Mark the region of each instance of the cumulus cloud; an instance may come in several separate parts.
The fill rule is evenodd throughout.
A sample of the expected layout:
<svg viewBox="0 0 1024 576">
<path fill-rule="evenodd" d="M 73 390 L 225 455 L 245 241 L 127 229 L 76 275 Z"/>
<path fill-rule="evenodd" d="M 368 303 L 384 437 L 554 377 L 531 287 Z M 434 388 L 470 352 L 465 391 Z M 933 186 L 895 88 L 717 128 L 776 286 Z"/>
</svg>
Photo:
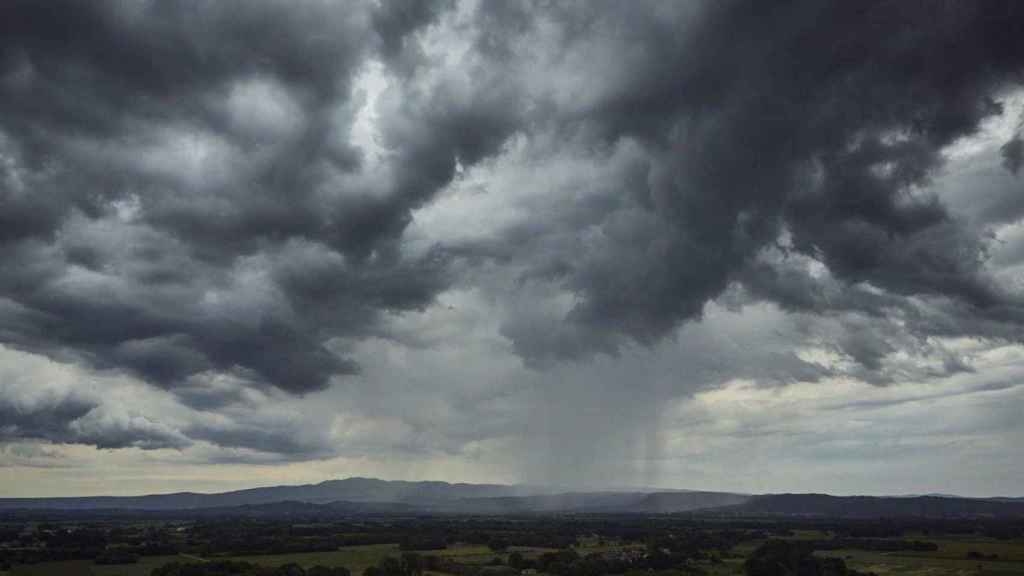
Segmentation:
<svg viewBox="0 0 1024 576">
<path fill-rule="evenodd" d="M 43 440 L 55 443 L 89 444 L 101 448 L 119 448 L 134 447 L 146 449 L 171 448 L 183 448 L 192 443 L 184 435 L 168 426 L 139 413 L 131 413 L 129 408 L 118 409 L 76 381 L 74 370 L 38 357 L 26 356 L 0 347 L 0 423 L 0 442 L 31 440 Z M 24 457 L 32 455 L 15 451 L 14 456 Z M 43 453 L 49 459 L 53 454 Z"/>
<path fill-rule="evenodd" d="M 328 341 L 372 332 L 381 311 L 424 307 L 446 282 L 443 255 L 434 252 L 408 259 L 394 244 L 415 208 L 453 177 L 457 157 L 466 166 L 493 152 L 509 123 L 487 121 L 505 109 L 502 92 L 455 94 L 443 82 L 414 92 L 396 87 L 395 104 L 380 132 L 391 159 L 367 178 L 355 178 L 363 156 L 348 134 L 359 103 L 352 95 L 353 80 L 380 47 L 390 59 L 405 42 L 404 38 L 431 21 L 432 8 L 407 12 L 400 4 L 260 2 L 193 6 L 56 3 L 46 6 L 17 2 L 4 7 L 0 140 L 3 162 L 3 259 L 17 264 L 4 271 L 2 295 L 19 307 L 7 343 L 48 354 L 70 354 L 95 367 L 125 369 L 161 387 L 176 388 L 198 374 L 217 371 L 299 394 L 324 388 L 333 375 L 357 373 L 357 361 L 330 352 Z"/>
<path fill-rule="evenodd" d="M 964 226 L 927 187 L 943 160 L 943 149 L 974 134 L 985 119 L 1001 113 L 1000 94 L 1015 86 L 1020 46 L 999 22 L 1014 20 L 1014 6 L 1002 5 L 992 11 L 945 5 L 923 31 L 918 6 L 883 4 L 847 8 L 796 4 L 753 10 L 738 3 L 720 3 L 698 12 L 699 23 L 685 28 L 690 34 L 673 34 L 678 22 L 693 15 L 688 7 L 661 21 L 592 4 L 589 10 L 532 16 L 557 30 L 551 52 L 572 55 L 592 48 L 596 38 L 620 48 L 599 66 L 627 75 L 620 89 L 599 90 L 588 99 L 552 102 L 560 129 L 599 151 L 595 163 L 613 161 L 616 152 L 599 146 L 632 141 L 641 151 L 635 165 L 604 184 L 605 202 L 591 201 L 570 212 L 576 223 L 556 217 L 529 223 L 533 236 L 518 258 L 578 297 L 564 318 L 569 327 L 538 330 L 546 333 L 584 330 L 589 337 L 572 337 L 578 344 L 566 347 L 567 357 L 614 347 L 616 334 L 646 344 L 671 333 L 680 322 L 700 317 L 704 304 L 744 277 L 759 284 L 767 269 L 747 273 L 760 252 L 786 233 L 791 251 L 820 261 L 844 288 L 869 284 L 895 297 L 934 296 L 953 299 L 973 314 L 989 314 L 1019 325 L 1021 301 L 985 273 L 986 241 L 984 231 Z M 536 340 L 521 328 L 510 325 L 509 335 L 525 344 Z M 590 242 L 561 243 L 573 234 L 584 235 Z M 637 54 L 659 55 L 637 66 Z M 552 268 L 550 250 L 563 251 Z M 515 247 L 519 229 L 504 239 Z M 534 259 L 538 244 L 544 258 Z M 959 43 L 946 42 L 955 33 Z"/>
</svg>

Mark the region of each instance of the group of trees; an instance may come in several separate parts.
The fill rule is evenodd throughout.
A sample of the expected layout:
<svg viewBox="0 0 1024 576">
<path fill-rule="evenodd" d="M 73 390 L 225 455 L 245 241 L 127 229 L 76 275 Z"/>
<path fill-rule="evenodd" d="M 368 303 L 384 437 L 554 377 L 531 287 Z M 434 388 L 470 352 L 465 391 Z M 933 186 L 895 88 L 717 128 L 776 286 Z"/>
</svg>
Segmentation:
<svg viewBox="0 0 1024 576">
<path fill-rule="evenodd" d="M 344 546 L 397 543 L 402 551 L 440 550 L 456 543 L 487 546 L 496 551 L 503 551 L 512 546 L 565 548 L 576 544 L 579 532 L 584 529 L 579 525 L 555 519 L 541 519 L 515 522 L 504 519 L 405 519 L 389 521 L 335 522 L 304 524 L 265 520 L 212 521 L 198 523 L 188 528 L 186 545 L 191 553 L 206 556 L 226 554 L 237 555 L 271 555 L 293 553 L 332 551 Z"/>
<path fill-rule="evenodd" d="M 635 571 L 677 570 L 693 575 L 731 555 L 739 542 L 793 536 L 796 531 L 814 530 L 827 536 L 797 544 L 767 543 L 748 563 L 749 576 L 781 576 L 778 566 L 785 566 L 785 576 L 858 576 L 842 562 L 814 557 L 813 550 L 858 549 L 880 551 L 934 551 L 934 543 L 899 538 L 909 533 L 952 534 L 972 533 L 1009 538 L 1024 534 L 1024 520 L 848 520 L 797 518 L 774 520 L 747 518 L 704 519 L 686 516 L 454 517 L 357 517 L 315 522 L 300 517 L 284 519 L 243 519 L 207 518 L 197 521 L 124 521 L 105 519 L 90 523 L 57 521 L 38 523 L 0 518 L 0 566 L 60 560 L 94 560 L 98 563 L 130 563 L 143 556 L 189 554 L 213 559 L 294 552 L 329 551 L 356 544 L 398 544 L 402 554 L 382 561 L 359 576 L 420 576 L 426 572 L 441 572 L 457 576 L 515 576 L 528 569 L 555 576 L 603 576 Z M 204 563 L 173 563 L 155 576 L 238 574 L 321 576 L 337 574 L 335 567 L 302 569 L 294 565 L 270 569 L 249 564 L 216 561 Z M 458 557 L 427 553 L 457 544 L 488 546 L 496 558 L 488 565 L 461 562 Z M 585 541 L 623 544 L 604 554 L 581 554 L 575 544 Z M 546 548 L 545 553 L 525 555 L 516 548 L 524 546 Z"/>
<path fill-rule="evenodd" d="M 529 557 L 515 550 L 508 554 L 506 562 L 497 556 L 490 565 L 465 564 L 444 556 L 406 552 L 397 558 L 391 557 L 383 559 L 376 565 L 366 570 L 363 576 L 418 576 L 426 571 L 441 572 L 458 576 L 504 576 L 516 574 L 529 569 L 556 576 L 599 576 L 621 574 L 631 570 L 663 570 L 675 568 L 686 568 L 688 572 L 695 572 L 694 562 L 700 560 L 720 561 L 720 557 L 738 543 L 760 533 L 730 529 L 701 530 L 688 528 L 671 532 L 661 531 L 633 532 L 637 539 L 646 537 L 646 548 L 610 554 L 593 553 L 582 555 L 570 546 Z M 509 530 L 499 531 L 478 531 L 473 539 L 478 544 L 486 543 L 494 552 L 506 551 L 510 546 L 510 542 L 518 543 L 520 533 Z M 578 535 L 572 534 L 572 541 L 576 542 Z"/>
<path fill-rule="evenodd" d="M 999 560 L 999 555 L 994 553 L 990 554 L 986 554 L 973 549 L 972 549 L 967 552 L 967 558 L 974 560 Z"/>
<path fill-rule="evenodd" d="M 381 559 L 376 566 L 367 567 L 362 576 L 421 576 L 425 570 L 432 569 L 436 570 L 437 556 L 423 556 L 412 553 L 405 553 L 398 557 L 387 556 Z"/>
<path fill-rule="evenodd" d="M 876 576 L 872 573 L 862 573 L 847 567 L 842 558 L 820 557 L 813 555 L 814 548 L 805 542 L 781 540 L 770 540 L 755 550 L 745 562 L 744 567 L 747 576 Z"/>
<path fill-rule="evenodd" d="M 938 545 L 933 542 L 897 539 L 859 538 L 833 538 L 826 540 L 819 540 L 807 541 L 808 545 L 817 550 L 837 550 L 842 549 L 890 552 L 901 551 L 909 551 L 926 552 L 938 550 Z"/>
<path fill-rule="evenodd" d="M 42 523 L 30 529 L 18 525 L 0 526 L 0 564 L 32 564 L 51 561 L 80 560 L 94 560 L 100 564 L 119 564 L 136 562 L 140 556 L 169 555 L 178 553 L 178 547 L 171 543 L 168 527 L 110 526 L 105 523 L 65 525 Z"/>
<path fill-rule="evenodd" d="M 260 566 L 246 562 L 224 561 L 185 563 L 173 562 L 151 571 L 151 576 L 302 576 L 350 576 L 350 571 L 343 567 L 331 567 L 315 566 L 306 570 L 297 564 L 292 563 L 273 568 Z"/>
<path fill-rule="evenodd" d="M 619 558 L 611 558 L 599 553 L 594 553 L 581 556 L 574 551 L 570 549 L 554 553 L 545 553 L 537 561 L 537 567 L 538 571 L 550 573 L 559 576 L 600 576 L 606 574 L 622 574 L 631 568 L 637 568 L 642 567 L 635 564 Z"/>
</svg>

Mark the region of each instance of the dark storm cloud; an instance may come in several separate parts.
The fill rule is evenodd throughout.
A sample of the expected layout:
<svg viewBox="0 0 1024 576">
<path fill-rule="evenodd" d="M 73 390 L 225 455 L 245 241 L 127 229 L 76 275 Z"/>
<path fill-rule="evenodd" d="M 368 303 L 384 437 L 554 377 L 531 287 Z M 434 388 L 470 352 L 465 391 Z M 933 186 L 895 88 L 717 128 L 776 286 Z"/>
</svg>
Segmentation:
<svg viewBox="0 0 1024 576">
<path fill-rule="evenodd" d="M 69 423 L 81 418 L 96 407 L 96 403 L 78 398 L 60 398 L 29 409 L 14 406 L 10 399 L 5 399 L 4 403 L 0 408 L 0 414 L 3 418 L 4 424 L 2 431 L 4 439 L 17 438 L 40 438 L 53 439 L 54 435 L 66 430 Z"/>
<path fill-rule="evenodd" d="M 646 173 L 619 181 L 618 200 L 584 225 L 599 227 L 608 241 L 599 251 L 559 255 L 560 267 L 538 264 L 580 298 L 566 319 L 573 326 L 554 333 L 583 330 L 599 336 L 571 337 L 562 347 L 569 358 L 607 349 L 617 333 L 645 344 L 658 340 L 686 319 L 699 318 L 705 303 L 739 280 L 764 283 L 749 266 L 786 230 L 794 251 L 823 262 L 846 290 L 866 283 L 894 297 L 944 297 L 963 305 L 965 314 L 1000 318 L 1016 326 L 1005 330 L 1020 337 L 1021 299 L 1001 288 L 984 271 L 987 235 L 952 217 L 944 205 L 924 188 L 943 161 L 942 149 L 978 130 L 982 121 L 1002 113 L 1001 94 L 1020 85 L 1024 56 L 1024 42 L 1014 28 L 1024 17 L 1021 5 L 1011 2 L 985 4 L 910 2 L 752 4 L 720 1 L 694 11 L 693 6 L 646 4 L 626 9 L 599 3 L 534 15 L 560 30 L 551 52 L 571 54 L 597 49 L 602 41 L 622 49 L 601 52 L 609 61 L 590 62 L 596 93 L 582 102 L 556 102 L 544 110 L 566 133 L 609 144 L 632 138 L 644 147 L 651 162 Z M 544 332 L 522 328 L 518 323 L 506 329 L 521 351 L 546 350 Z M 847 348 L 870 368 L 887 348 L 854 338 Z M 793 292 L 774 292 L 787 305 L 809 305 L 817 288 L 812 284 Z M 564 220 L 533 224 L 542 233 L 560 237 Z"/>
<path fill-rule="evenodd" d="M 185 429 L 185 433 L 191 439 L 205 441 L 216 446 L 247 450 L 255 452 L 255 456 L 250 455 L 248 461 L 259 459 L 276 458 L 282 461 L 291 460 L 306 460 L 331 456 L 335 454 L 335 450 L 324 437 L 309 433 L 308 427 L 299 422 L 267 422 L 256 419 L 257 423 L 241 423 L 237 422 L 196 424 Z M 218 456 L 228 461 L 245 462 L 247 457 L 243 454 L 229 453 Z"/>
<path fill-rule="evenodd" d="M 398 0 L 385 0 L 374 14 L 372 19 L 373 25 L 380 38 L 382 56 L 404 73 L 408 73 L 423 57 L 422 51 L 410 38 L 416 31 L 426 25 L 436 22 L 441 12 L 451 9 L 455 4 L 454 0 L 425 0 L 409 2 Z"/>
<path fill-rule="evenodd" d="M 1000 148 L 1004 165 L 1012 174 L 1017 175 L 1024 164 L 1024 140 L 1023 142 L 1019 133 Z"/>
<path fill-rule="evenodd" d="M 990 219 L 962 221 L 926 186 L 946 161 L 945 149 L 1004 112 L 1001 98 L 1022 82 L 1024 6 L 1011 1 L 986 3 L 870 2 L 847 3 L 483 2 L 474 7 L 453 2 L 15 2 L 0 6 L 0 334 L 2 344 L 103 370 L 123 370 L 174 393 L 182 404 L 205 415 L 272 402 L 274 389 L 297 394 L 325 389 L 335 376 L 358 374 L 361 359 L 344 354 L 353 342 L 388 335 L 382 315 L 428 308 L 438 294 L 494 266 L 514 283 L 500 332 L 530 366 L 548 368 L 563 360 L 618 353 L 627 342 L 655 345 L 687 321 L 701 319 L 710 300 L 771 300 L 790 313 L 828 319 L 829 333 L 811 334 L 858 365 L 854 375 L 879 384 L 913 372 L 889 362 L 899 349 L 946 354 L 926 341 L 932 335 L 1023 341 L 1022 299 L 989 275 Z M 416 214 L 462 174 L 505 154 L 513 140 L 539 162 L 571 149 L 600 167 L 626 146 L 635 151 L 588 195 L 567 194 L 530 206 L 526 222 L 469 240 L 416 248 L 406 233 Z M 212 444 L 304 458 L 331 454 L 324 439 L 287 420 L 253 427 L 247 414 L 138 438 L 146 422 L 101 419 L 95 405 L 66 401 L 41 410 L 36 430 L 21 420 L 11 437 L 87 442 L 102 446 Z M 770 370 L 723 360 L 695 377 L 703 382 L 756 375 L 775 382 L 822 379 L 837 372 L 770 347 L 748 354 Z M 354 125 L 365 95 L 356 84 L 380 60 L 387 80 L 373 110 L 377 154 L 357 144 Z M 1020 166 L 1020 135 L 1001 148 L 1004 165 L 1015 174 Z M 944 374 L 970 369 L 952 353 L 943 363 Z M 568 312 L 543 305 L 561 294 L 573 297 Z M 1001 188 L 991 206 L 1020 203 Z M 810 274 L 805 260 L 821 264 L 827 273 Z"/>
<path fill-rule="evenodd" d="M 377 11 L 363 2 L 41 3 L 16 1 L 0 7 L 0 159 L 0 251 L 5 262 L 0 294 L 16 305 L 0 319 L 5 342 L 32 351 L 77 358 L 99 368 L 126 369 L 159 386 L 177 388 L 196 375 L 224 373 L 297 393 L 325 388 L 333 375 L 357 373 L 359 365 L 329 349 L 329 340 L 373 333 L 380 312 L 422 308 L 449 282 L 443 254 L 405 257 L 396 243 L 415 209 L 453 178 L 457 160 L 468 165 L 494 152 L 512 126 L 502 92 L 465 93 L 450 102 L 442 87 L 401 98 L 382 135 L 392 160 L 377 181 L 345 179 L 363 170 L 361 152 L 350 143 L 353 79 L 378 45 L 386 60 L 399 57 L 408 36 L 435 20 L 451 3 L 384 3 Z"/>
<path fill-rule="evenodd" d="M 901 380 L 914 381 L 926 377 L 940 377 L 973 370 L 961 357 L 936 345 L 929 337 L 975 337 L 999 343 L 1020 341 L 1024 334 L 1014 311 L 1000 308 L 981 310 L 967 302 L 953 297 L 919 296 L 913 297 L 877 290 L 866 284 L 850 284 L 828 273 L 811 274 L 805 265 L 809 258 L 775 251 L 766 253 L 740 273 L 738 281 L 743 288 L 742 293 L 730 295 L 740 307 L 747 299 L 772 301 L 790 313 L 832 322 L 808 336 L 859 364 L 851 375 L 875 384 L 885 384 Z M 942 359 L 942 367 L 914 370 L 887 365 L 884 359 L 900 350 L 921 358 Z"/>
</svg>

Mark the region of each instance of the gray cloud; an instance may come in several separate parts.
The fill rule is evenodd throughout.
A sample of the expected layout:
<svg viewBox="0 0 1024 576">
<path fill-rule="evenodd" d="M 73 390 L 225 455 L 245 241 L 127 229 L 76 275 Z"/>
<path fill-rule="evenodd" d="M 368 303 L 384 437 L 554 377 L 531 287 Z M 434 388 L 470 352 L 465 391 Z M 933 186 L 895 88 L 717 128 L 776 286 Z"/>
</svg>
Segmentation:
<svg viewBox="0 0 1024 576">
<path fill-rule="evenodd" d="M 0 444 L 26 440 L 40 440 L 56 443 L 85 444 L 107 449 L 133 447 L 147 449 L 170 448 L 184 448 L 192 442 L 176 430 L 143 416 L 110 409 L 101 399 L 90 393 L 79 390 L 70 382 L 37 382 L 49 376 L 60 379 L 61 374 L 32 364 L 20 366 L 13 363 L 0 372 Z M 7 361 L 15 358 L 5 354 Z"/>
<path fill-rule="evenodd" d="M 309 430 L 305 423 L 297 421 L 287 422 L 276 422 L 250 418 L 241 422 L 235 421 L 224 423 L 198 423 L 186 428 L 184 432 L 192 439 L 204 441 L 217 446 L 249 451 L 248 455 L 237 451 L 219 454 L 219 458 L 238 462 L 276 460 L 280 461 L 295 460 L 306 460 L 333 456 L 335 452 L 326 437 L 318 436 L 317 432 Z"/>
<path fill-rule="evenodd" d="M 1016 175 L 1018 174 L 1022 165 L 1024 165 L 1024 142 L 1019 134 L 1017 134 L 1000 148 L 1003 159 L 1003 163 L 1007 170 Z"/>
<path fill-rule="evenodd" d="M 638 404 L 623 420 L 642 429 L 654 460 L 660 404 L 741 378 L 775 386 L 848 377 L 878 385 L 970 373 L 972 359 L 938 339 L 969 338 L 991 343 L 1024 342 L 1024 303 L 998 267 L 1012 265 L 1010 249 L 993 258 L 995 231 L 1024 215 L 1019 189 L 1020 135 L 1015 135 L 987 160 L 1010 171 L 964 175 L 955 195 L 933 187 L 951 162 L 949 150 L 1007 115 L 1024 66 L 1023 7 L 1009 0 L 986 5 L 873 2 L 852 4 L 707 2 L 470 3 L 442 2 L 282 2 L 156 3 L 6 2 L 0 14 L 0 344 L 104 372 L 127 373 L 172 394 L 185 414 L 175 422 L 119 414 L 94 396 L 69 393 L 25 407 L 6 388 L 0 400 L 5 438 L 149 448 L 209 445 L 235 450 L 218 456 L 230 461 L 323 458 L 387 445 L 411 454 L 460 454 L 467 445 L 522 435 L 523 403 L 548 402 L 565 412 L 600 366 L 643 366 L 643 348 L 673 356 L 687 378 L 664 385 L 602 379 L 588 407 L 599 414 L 603 400 Z M 431 349 L 431 336 L 403 333 L 396 319 L 429 315 L 451 291 L 479 291 L 487 316 L 473 332 L 481 364 L 498 365 L 513 354 L 536 372 L 468 372 L 461 377 L 485 382 L 478 391 L 437 368 L 436 383 L 393 384 L 373 354 L 390 346 Z M 332 413 L 309 425 L 272 406 L 295 396 L 332 393 L 353 423 L 339 448 L 324 428 Z M 719 325 L 694 333 L 691 322 L 723 322 L 723 308 L 756 324 L 768 301 L 789 319 L 773 330 Z M 581 449 L 571 429 L 601 436 L 586 413 L 549 426 L 568 452 Z M 464 201 L 470 185 L 483 200 L 438 226 L 430 210 Z M 541 390 L 568 373 L 563 393 L 522 392 L 518 378 Z M 983 182 L 984 200 L 965 200 L 959 190 Z M 440 338 L 469 346 L 459 324 Z M 836 356 L 835 362 L 809 360 L 798 347 Z M 432 316 L 432 329 L 453 321 Z M 371 123 L 372 143 L 359 135 Z"/>
<path fill-rule="evenodd" d="M 591 147 L 600 161 L 610 147 L 627 140 L 640 145 L 644 159 L 609 183 L 604 201 L 576 207 L 570 213 L 538 214 L 527 230 L 514 229 L 500 242 L 477 245 L 478 253 L 518 262 L 577 296 L 577 304 L 565 316 L 566 326 L 541 325 L 533 331 L 522 318 L 513 320 L 504 330 L 527 358 L 559 353 L 571 359 L 619 347 L 624 339 L 649 344 L 669 334 L 683 321 L 700 318 L 703 307 L 736 281 L 764 284 L 759 275 L 771 273 L 763 263 L 752 268 L 760 252 L 787 232 L 791 250 L 822 262 L 838 282 L 832 289 L 856 293 L 860 307 L 890 306 L 889 297 L 945 297 L 963 306 L 964 313 L 1003 320 L 1019 335 L 1021 300 L 986 273 L 987 233 L 955 218 L 927 186 L 943 163 L 943 149 L 979 130 L 982 122 L 1004 112 L 998 96 L 1018 83 L 1023 47 L 1007 24 L 1022 17 L 1013 3 L 987 7 L 878 4 L 832 7 L 800 2 L 756 8 L 726 1 L 695 10 L 691 7 L 624 11 L 596 3 L 579 10 L 536 10 L 530 17 L 558 30 L 548 50 L 571 62 L 581 53 L 600 53 L 606 60 L 580 58 L 597 81 L 585 98 L 561 101 L 553 96 L 537 117 L 556 122 L 564 142 Z M 755 289 L 761 297 L 780 297 L 789 306 L 819 290 L 814 281 L 786 294 Z M 506 41 L 515 55 L 532 58 L 534 43 Z M 563 240 L 596 229 L 601 235 L 587 246 Z M 553 348 L 538 343 L 538 333 L 561 334 Z M 864 283 L 888 295 L 868 299 Z M 855 354 L 871 366 L 877 354 Z M 523 31 L 516 13 L 509 30 Z M 496 18 L 489 10 L 482 23 Z"/>
<path fill-rule="evenodd" d="M 424 55 L 418 44 L 411 37 L 417 30 L 438 20 L 441 12 L 452 9 L 455 4 L 452 0 L 424 0 L 413 2 L 404 2 L 396 0 L 385 0 L 373 15 L 372 20 L 373 26 L 380 38 L 382 56 L 399 70 L 407 74 L 417 65 L 423 63 Z"/>
<path fill-rule="evenodd" d="M 29 463 L 34 459 L 27 446 L 36 446 L 38 455 L 46 465 L 57 465 L 64 459 L 59 451 L 48 450 L 43 443 L 84 445 L 101 449 L 138 448 L 143 450 L 176 449 L 183 451 L 198 447 L 215 458 L 228 458 L 236 462 L 254 462 L 304 460 L 330 457 L 338 452 L 328 436 L 329 429 L 312 426 L 292 408 L 281 405 L 288 396 L 271 388 L 253 388 L 251 381 L 223 375 L 205 374 L 194 377 L 180 389 L 175 390 L 178 403 L 169 400 L 165 393 L 121 377 L 90 372 L 74 365 L 50 362 L 36 355 L 0 348 L 3 368 L 0 372 L 0 446 L 9 445 L 12 459 Z"/>
<path fill-rule="evenodd" d="M 159 386 L 176 388 L 193 376 L 214 370 L 297 393 L 323 389 L 333 375 L 358 373 L 355 360 L 338 356 L 326 346 L 330 339 L 372 333 L 381 311 L 421 308 L 447 283 L 443 254 L 406 258 L 395 243 L 417 207 L 453 177 L 457 159 L 467 166 L 494 152 L 513 122 L 493 119 L 510 110 L 499 88 L 454 96 L 442 85 L 422 93 L 396 94 L 403 108 L 389 114 L 382 139 L 393 158 L 373 179 L 352 180 L 362 165 L 361 151 L 351 144 L 349 131 L 356 110 L 351 86 L 379 40 L 388 58 L 407 42 L 403 39 L 437 17 L 435 8 L 386 4 L 376 13 L 363 3 L 267 2 L 185 6 L 14 2 L 4 6 L 0 94 L 3 173 L 2 257 L 16 266 L 5 269 L 0 289 L 19 309 L 4 320 L 8 344 L 48 354 L 72 355 L 96 367 L 126 369 Z"/>
</svg>

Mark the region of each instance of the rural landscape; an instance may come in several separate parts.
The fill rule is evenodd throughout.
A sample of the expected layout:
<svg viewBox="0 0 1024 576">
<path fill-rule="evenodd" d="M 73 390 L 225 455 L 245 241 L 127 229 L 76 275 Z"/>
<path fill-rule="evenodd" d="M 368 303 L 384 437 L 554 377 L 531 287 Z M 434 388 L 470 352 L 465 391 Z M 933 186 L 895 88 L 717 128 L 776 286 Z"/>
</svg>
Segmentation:
<svg viewBox="0 0 1024 576">
<path fill-rule="evenodd" d="M 1024 576 L 1024 0 L 0 0 L 0 576 Z"/>
<path fill-rule="evenodd" d="M 363 477 L 303 486 L 282 486 L 218 494 L 175 494 L 124 498 L 0 499 L 0 563 L 5 575 L 182 576 L 241 574 L 284 576 L 517 576 L 524 575 L 581 576 L 628 575 L 685 576 L 947 576 L 1024 574 L 1024 499 L 968 499 L 945 496 L 867 498 L 814 495 L 752 495 L 679 491 L 648 493 L 542 493 L 537 487 L 382 481 Z"/>
</svg>

